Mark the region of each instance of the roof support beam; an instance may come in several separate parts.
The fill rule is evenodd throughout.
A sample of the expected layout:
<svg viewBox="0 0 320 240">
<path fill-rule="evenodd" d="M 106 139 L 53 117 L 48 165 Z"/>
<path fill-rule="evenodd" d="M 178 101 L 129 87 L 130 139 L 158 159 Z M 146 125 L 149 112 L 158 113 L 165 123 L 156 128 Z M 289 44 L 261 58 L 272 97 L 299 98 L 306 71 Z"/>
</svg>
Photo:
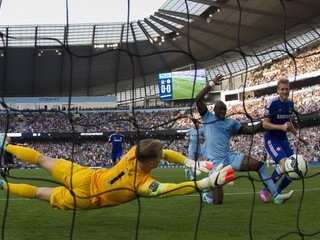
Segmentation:
<svg viewBox="0 0 320 240">
<path fill-rule="evenodd" d="M 187 22 L 186 22 L 182 20 L 170 17 L 169 15 L 175 16 L 183 18 L 188 19 L 188 15 L 186 13 L 182 13 L 171 11 L 159 9 L 159 12 L 155 13 L 155 17 L 156 16 L 167 19 L 168 20 L 173 21 L 182 25 L 186 25 Z M 218 27 L 218 25 L 233 27 L 236 29 L 239 27 L 239 24 L 230 22 L 222 21 L 214 18 L 212 19 L 213 23 L 210 24 L 215 24 L 215 27 Z M 279 33 L 270 29 L 253 27 L 241 24 L 241 28 L 246 29 L 259 31 L 263 32 L 267 32 L 271 34 L 275 34 Z M 205 22 L 206 18 L 200 16 L 194 15 L 189 14 L 189 18 L 193 20 L 198 21 Z"/>
<path fill-rule="evenodd" d="M 197 39 L 182 32 L 181 29 L 178 29 L 171 25 L 153 16 L 150 16 L 150 20 L 151 19 L 166 27 L 171 30 L 175 32 L 179 32 L 183 37 L 187 38 L 196 43 L 202 46 L 210 51 L 214 53 L 217 53 L 218 51 L 207 44 L 204 43 Z"/>
<path fill-rule="evenodd" d="M 90 57 L 89 60 L 89 66 L 87 80 L 87 85 L 86 96 L 90 96 L 90 85 L 91 81 L 92 65 L 92 61 L 93 63 L 92 59 L 94 58 Z M 91 56 L 95 55 L 94 54 L 95 37 L 96 29 L 96 25 L 94 25 L 93 28 L 92 36 L 91 41 Z"/>
<path fill-rule="evenodd" d="M 223 4 L 211 1 L 201 0 L 188 0 L 190 1 L 200 3 L 207 5 L 213 6 L 219 8 L 223 11 L 223 9 L 235 11 L 239 11 L 239 7 L 236 5 L 234 5 L 230 4 L 236 1 L 228 1 L 227 3 Z M 263 16 L 267 16 L 271 18 L 283 19 L 283 15 L 281 14 L 277 14 L 273 13 L 270 11 L 263 11 L 258 9 L 254 9 L 243 7 L 241 7 L 242 14 L 243 13 L 249 13 Z M 286 16 L 287 19 L 290 20 L 304 20 L 301 18 L 298 17 L 300 16 L 294 17 Z M 279 0 L 279 7 L 281 7 L 281 4 Z"/>
<path fill-rule="evenodd" d="M 118 94 L 117 88 L 117 84 L 119 79 L 120 63 L 121 55 L 121 51 L 115 51 L 117 52 L 116 61 L 114 81 L 114 91 L 116 98 L 117 96 L 117 92 Z M 121 45 L 122 41 L 124 33 L 124 28 L 125 24 L 122 24 L 121 32 L 120 37 L 120 43 Z M 121 47 L 120 45 L 119 47 Z"/>
<path fill-rule="evenodd" d="M 169 41 L 169 40 L 164 32 L 163 32 L 159 29 L 147 19 L 144 19 L 144 22 L 147 24 L 155 31 L 161 36 L 165 37 L 165 39 Z M 161 61 L 163 66 L 165 66 L 167 70 L 171 71 L 172 70 L 170 66 L 161 53 L 159 53 L 159 57 Z M 154 44 L 152 44 L 154 49 L 157 51 L 159 51 Z M 147 30 L 143 30 L 144 28 L 141 29 L 144 31 L 145 31 Z M 170 43 L 174 45 L 171 41 Z"/>
<path fill-rule="evenodd" d="M 145 92 L 145 97 L 146 95 L 146 80 L 144 70 L 142 66 L 141 59 L 139 56 L 138 59 L 139 67 L 140 69 L 143 81 L 144 90 Z M 137 41 L 135 33 L 133 27 L 132 23 L 130 23 L 130 28 L 132 32 L 132 35 L 135 43 Z M 133 44 L 135 52 L 136 52 L 136 54 L 140 55 L 140 52 L 137 46 L 137 44 Z M 135 96 L 135 89 L 138 89 L 135 87 L 133 87 L 132 92 L 132 96 Z M 135 75 L 134 77 L 136 77 Z M 134 84 L 134 81 L 133 82 Z"/>
<path fill-rule="evenodd" d="M 38 40 L 38 27 L 35 27 L 35 31 L 34 44 L 35 45 L 33 57 L 32 59 L 33 67 L 31 75 L 32 81 L 32 94 L 30 95 L 35 96 L 36 94 L 35 83 L 36 73 L 36 69 L 38 53 L 37 38 Z"/>
</svg>

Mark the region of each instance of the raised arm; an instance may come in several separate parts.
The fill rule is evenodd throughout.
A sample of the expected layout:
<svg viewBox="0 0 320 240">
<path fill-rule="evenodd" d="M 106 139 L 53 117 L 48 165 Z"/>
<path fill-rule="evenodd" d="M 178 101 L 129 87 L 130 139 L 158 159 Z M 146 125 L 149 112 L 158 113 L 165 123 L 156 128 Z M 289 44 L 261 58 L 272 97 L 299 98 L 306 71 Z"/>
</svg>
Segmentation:
<svg viewBox="0 0 320 240">
<path fill-rule="evenodd" d="M 214 78 L 215 79 L 210 80 L 208 85 L 203 88 L 197 95 L 195 99 L 196 105 L 199 113 L 202 117 L 207 111 L 207 107 L 204 101 L 204 97 L 209 93 L 214 85 L 220 85 L 222 80 L 223 80 L 223 76 L 219 74 Z"/>
<path fill-rule="evenodd" d="M 262 127 L 262 123 L 260 120 L 260 122 L 256 124 L 252 127 L 242 126 L 240 129 L 239 134 L 243 134 L 252 135 L 258 132 Z"/>
</svg>

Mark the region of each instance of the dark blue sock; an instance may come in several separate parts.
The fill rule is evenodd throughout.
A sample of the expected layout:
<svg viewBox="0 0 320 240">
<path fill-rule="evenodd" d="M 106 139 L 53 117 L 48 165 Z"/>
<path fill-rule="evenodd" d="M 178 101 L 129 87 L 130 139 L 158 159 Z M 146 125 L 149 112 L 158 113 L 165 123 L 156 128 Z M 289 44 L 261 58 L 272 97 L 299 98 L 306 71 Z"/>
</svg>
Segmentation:
<svg viewBox="0 0 320 240">
<path fill-rule="evenodd" d="M 286 175 L 285 174 L 282 180 L 277 189 L 278 193 L 280 194 L 282 191 L 284 189 L 293 181 Z"/>
<path fill-rule="evenodd" d="M 280 179 L 282 174 L 282 170 L 281 169 L 277 167 L 273 172 L 271 177 L 273 180 L 275 184 L 279 179 Z"/>
</svg>

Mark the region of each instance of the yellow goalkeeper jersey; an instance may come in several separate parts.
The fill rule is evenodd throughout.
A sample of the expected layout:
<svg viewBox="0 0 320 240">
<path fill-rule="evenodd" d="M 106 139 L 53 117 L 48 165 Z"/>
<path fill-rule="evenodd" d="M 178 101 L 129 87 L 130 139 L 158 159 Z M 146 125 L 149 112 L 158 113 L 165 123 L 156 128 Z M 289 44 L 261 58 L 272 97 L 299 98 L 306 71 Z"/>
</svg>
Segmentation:
<svg viewBox="0 0 320 240">
<path fill-rule="evenodd" d="M 138 194 L 142 196 L 147 196 L 150 186 L 152 187 L 152 183 L 156 181 L 149 173 L 143 171 L 136 165 L 137 161 L 135 155 L 136 147 L 132 147 L 128 152 L 113 168 L 109 169 L 101 169 L 94 172 L 91 177 L 91 195 L 96 195 L 93 199 L 93 203 L 96 203 L 99 207 L 108 206 L 118 205 L 123 203 L 128 202 L 136 198 Z"/>
</svg>

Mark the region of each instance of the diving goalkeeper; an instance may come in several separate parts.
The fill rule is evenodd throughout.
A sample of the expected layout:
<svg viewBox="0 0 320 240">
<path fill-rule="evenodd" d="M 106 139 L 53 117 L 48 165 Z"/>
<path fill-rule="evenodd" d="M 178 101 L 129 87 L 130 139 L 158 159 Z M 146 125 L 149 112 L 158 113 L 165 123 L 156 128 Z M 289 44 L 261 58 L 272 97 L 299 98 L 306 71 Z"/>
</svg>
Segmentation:
<svg viewBox="0 0 320 240">
<path fill-rule="evenodd" d="M 95 170 L 88 167 L 81 166 L 68 160 L 52 158 L 45 156 L 33 149 L 25 147 L 9 144 L 5 138 L 5 134 L 0 133 L 0 148 L 14 155 L 23 161 L 38 165 L 52 175 L 61 185 L 57 187 L 38 187 L 26 184 L 20 184 L 8 183 L 1 179 L 0 188 L 8 191 L 13 194 L 26 198 L 31 198 L 43 200 L 49 202 L 53 208 L 68 210 L 73 209 L 85 210 L 116 206 L 133 200 L 139 197 L 167 197 L 191 194 L 203 189 L 213 188 L 233 180 L 234 176 L 233 170 L 230 165 L 224 168 L 218 167 L 217 171 L 209 177 L 196 181 L 191 181 L 179 183 L 161 183 L 151 176 L 151 170 L 158 167 L 162 158 L 172 163 L 182 164 L 190 168 L 194 171 L 200 171 L 209 172 L 212 168 L 211 163 L 203 161 L 199 162 L 194 161 L 185 157 L 179 153 L 171 150 L 164 150 L 162 141 L 154 139 L 149 139 L 141 140 L 138 145 L 131 148 L 121 159 L 115 166 L 110 169 L 103 169 Z"/>
</svg>

